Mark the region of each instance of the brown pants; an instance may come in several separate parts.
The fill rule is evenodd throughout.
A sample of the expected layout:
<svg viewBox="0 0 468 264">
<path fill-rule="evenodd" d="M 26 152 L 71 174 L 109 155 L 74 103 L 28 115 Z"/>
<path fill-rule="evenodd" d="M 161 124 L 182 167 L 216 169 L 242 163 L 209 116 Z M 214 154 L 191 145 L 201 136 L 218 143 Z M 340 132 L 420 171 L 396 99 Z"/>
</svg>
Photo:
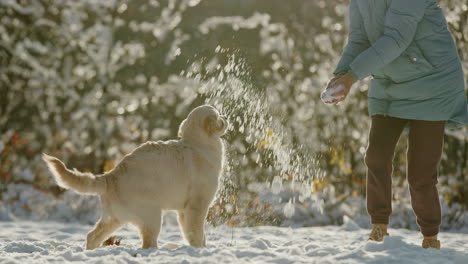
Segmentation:
<svg viewBox="0 0 468 264">
<path fill-rule="evenodd" d="M 438 234 L 441 221 L 441 208 L 436 185 L 439 165 L 442 153 L 445 121 L 431 121 L 409 120 L 378 115 L 373 117 L 369 137 L 369 143 L 365 159 L 367 167 L 367 208 L 372 224 L 388 224 L 391 212 L 392 192 L 391 188 L 392 184 L 391 176 L 393 168 L 393 160 L 395 147 L 404 128 L 408 123 L 410 128 L 408 141 L 407 160 L 407 176 L 411 198 L 411 203 L 423 236 L 432 236 Z"/>
</svg>

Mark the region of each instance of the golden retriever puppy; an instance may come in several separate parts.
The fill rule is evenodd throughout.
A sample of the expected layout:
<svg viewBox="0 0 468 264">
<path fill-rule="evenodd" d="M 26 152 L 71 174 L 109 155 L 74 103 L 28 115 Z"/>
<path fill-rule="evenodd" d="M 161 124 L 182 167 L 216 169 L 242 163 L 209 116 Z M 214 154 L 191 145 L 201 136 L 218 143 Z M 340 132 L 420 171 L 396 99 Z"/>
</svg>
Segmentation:
<svg viewBox="0 0 468 264">
<path fill-rule="evenodd" d="M 119 227 L 126 223 L 132 223 L 139 229 L 143 248 L 157 247 L 157 240 L 161 226 L 162 210 L 177 210 L 180 227 L 185 238 L 191 246 L 201 247 L 206 245 L 204 231 L 204 225 L 209 207 L 213 200 L 218 187 L 218 180 L 223 167 L 224 147 L 220 138 L 226 131 L 228 124 L 225 118 L 221 116 L 216 109 L 208 105 L 204 105 L 194 109 L 182 123 L 179 128 L 179 140 L 146 142 L 124 157 L 114 169 L 101 175 L 95 175 L 70 170 L 58 159 L 44 154 L 43 158 L 54 176 L 59 186 L 72 189 L 79 193 L 99 195 L 102 209 L 102 215 L 92 231 L 87 234 L 87 249 L 93 249 L 100 246 L 103 240 Z"/>
</svg>

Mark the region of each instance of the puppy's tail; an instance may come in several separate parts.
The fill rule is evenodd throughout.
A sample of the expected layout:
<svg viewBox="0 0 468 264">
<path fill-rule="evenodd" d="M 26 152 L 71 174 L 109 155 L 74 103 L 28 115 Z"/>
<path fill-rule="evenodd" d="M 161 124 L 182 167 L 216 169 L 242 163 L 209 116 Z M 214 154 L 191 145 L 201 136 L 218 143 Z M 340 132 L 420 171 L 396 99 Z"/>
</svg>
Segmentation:
<svg viewBox="0 0 468 264">
<path fill-rule="evenodd" d="M 107 187 L 107 181 L 105 176 L 99 176 L 97 177 L 90 173 L 82 173 L 75 170 L 74 171 L 70 170 L 65 166 L 63 162 L 56 158 L 43 153 L 43 159 L 47 164 L 49 169 L 52 173 L 57 182 L 57 184 L 63 188 L 68 189 L 72 189 L 79 193 L 90 194 L 102 194 L 106 193 Z"/>
</svg>

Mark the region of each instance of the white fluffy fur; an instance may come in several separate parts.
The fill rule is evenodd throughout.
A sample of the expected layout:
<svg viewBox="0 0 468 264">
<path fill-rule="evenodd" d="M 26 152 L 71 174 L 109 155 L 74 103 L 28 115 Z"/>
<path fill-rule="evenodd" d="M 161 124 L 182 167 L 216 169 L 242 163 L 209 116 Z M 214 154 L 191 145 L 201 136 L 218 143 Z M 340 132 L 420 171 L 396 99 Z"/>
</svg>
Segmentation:
<svg viewBox="0 0 468 264">
<path fill-rule="evenodd" d="M 143 248 L 157 247 L 157 238 L 161 229 L 161 210 L 177 210 L 179 223 L 185 238 L 189 244 L 195 247 L 205 246 L 204 224 L 206 219 L 208 209 L 213 199 L 218 186 L 218 181 L 223 165 L 224 148 L 220 138 L 225 132 L 227 128 L 227 122 L 212 106 L 204 105 L 194 109 L 182 123 L 179 129 L 179 140 L 151 142 L 146 142 L 129 154 L 125 156 L 113 170 L 105 174 L 96 176 L 69 170 L 59 159 L 44 154 L 44 159 L 60 186 L 73 189 L 77 192 L 100 195 L 102 210 L 101 218 L 87 237 L 87 249 L 93 249 L 99 246 L 105 238 L 125 223 L 131 223 L 137 226 L 140 232 Z"/>
</svg>

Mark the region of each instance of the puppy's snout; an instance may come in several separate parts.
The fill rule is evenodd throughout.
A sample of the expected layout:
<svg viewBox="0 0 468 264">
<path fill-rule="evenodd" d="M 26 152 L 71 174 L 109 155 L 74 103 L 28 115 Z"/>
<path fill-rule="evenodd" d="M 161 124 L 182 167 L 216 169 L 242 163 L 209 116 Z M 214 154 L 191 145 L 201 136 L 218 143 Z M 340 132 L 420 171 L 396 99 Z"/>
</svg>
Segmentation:
<svg viewBox="0 0 468 264">
<path fill-rule="evenodd" d="M 223 135 L 228 129 L 229 123 L 226 117 L 227 116 L 220 116 L 221 125 L 220 130 L 224 131 L 223 132 Z"/>
<path fill-rule="evenodd" d="M 219 119 L 223 124 L 227 123 L 227 119 L 225 115 L 219 115 Z"/>
</svg>

